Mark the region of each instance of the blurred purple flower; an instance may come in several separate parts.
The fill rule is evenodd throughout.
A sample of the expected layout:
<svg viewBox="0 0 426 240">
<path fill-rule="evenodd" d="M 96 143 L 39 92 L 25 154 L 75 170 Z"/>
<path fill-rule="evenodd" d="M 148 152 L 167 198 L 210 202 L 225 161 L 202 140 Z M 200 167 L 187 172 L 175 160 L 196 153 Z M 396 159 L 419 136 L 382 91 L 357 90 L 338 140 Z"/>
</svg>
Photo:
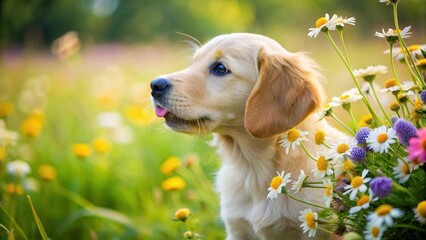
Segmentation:
<svg viewBox="0 0 426 240">
<path fill-rule="evenodd" d="M 392 180 L 386 177 L 384 177 L 380 176 L 382 177 L 377 177 L 373 179 L 370 183 L 370 186 L 373 192 L 373 194 L 381 199 L 386 198 L 392 191 Z"/>
<path fill-rule="evenodd" d="M 356 134 L 355 138 L 356 138 L 358 144 L 360 145 L 366 143 L 366 139 L 367 139 L 372 130 L 370 128 L 366 127 L 362 127 Z"/>
<path fill-rule="evenodd" d="M 408 145 L 410 139 L 414 137 L 416 137 L 417 128 L 409 121 L 404 119 L 400 119 L 395 122 L 394 128 L 396 132 L 399 139 L 400 143 L 406 146 Z"/>
</svg>

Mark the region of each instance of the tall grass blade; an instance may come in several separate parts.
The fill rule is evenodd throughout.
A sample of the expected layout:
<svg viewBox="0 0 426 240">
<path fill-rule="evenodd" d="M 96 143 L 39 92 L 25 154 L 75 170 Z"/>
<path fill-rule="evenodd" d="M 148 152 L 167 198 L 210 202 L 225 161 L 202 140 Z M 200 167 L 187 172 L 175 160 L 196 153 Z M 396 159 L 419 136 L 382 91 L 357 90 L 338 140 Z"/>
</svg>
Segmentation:
<svg viewBox="0 0 426 240">
<path fill-rule="evenodd" d="M 0 209 L 4 212 L 7 217 L 23 238 L 23 239 L 28 240 L 28 238 L 24 232 L 16 222 L 11 216 L 3 207 L 3 206 L 0 205 Z M 13 237 L 11 238 L 8 239 L 14 239 L 13 235 L 11 234 L 9 235 Z M 10 233 L 10 231 L 7 232 Z"/>
<path fill-rule="evenodd" d="M 28 200 L 37 226 L 41 236 L 43 240 L 47 240 L 49 239 L 41 222 L 35 209 L 30 196 L 28 194 L 27 196 Z"/>
</svg>

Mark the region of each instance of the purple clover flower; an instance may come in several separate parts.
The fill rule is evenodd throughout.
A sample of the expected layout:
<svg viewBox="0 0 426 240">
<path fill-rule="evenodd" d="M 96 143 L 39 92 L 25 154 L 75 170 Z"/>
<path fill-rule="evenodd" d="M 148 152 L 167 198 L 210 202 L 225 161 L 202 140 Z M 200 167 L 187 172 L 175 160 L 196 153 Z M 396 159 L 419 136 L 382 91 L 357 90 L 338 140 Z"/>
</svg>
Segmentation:
<svg viewBox="0 0 426 240">
<path fill-rule="evenodd" d="M 420 95 L 421 100 L 425 105 L 426 103 L 426 90 L 425 90 L 423 91 L 422 91 Z"/>
<path fill-rule="evenodd" d="M 406 146 L 409 144 L 409 140 L 412 138 L 417 136 L 417 129 L 412 123 L 407 120 L 403 119 L 399 119 L 399 120 L 395 122 L 394 127 L 395 130 L 399 139 L 400 143 Z"/>
<path fill-rule="evenodd" d="M 365 143 L 366 143 L 366 139 L 367 139 L 369 135 L 372 130 L 370 128 L 366 127 L 362 127 L 356 134 L 355 138 L 356 138 L 358 144 L 361 145 Z"/>
<path fill-rule="evenodd" d="M 364 162 L 366 155 L 366 153 L 364 149 L 359 147 L 353 147 L 353 148 L 350 153 L 351 160 L 356 163 L 360 163 Z"/>
<path fill-rule="evenodd" d="M 370 182 L 370 186 L 373 192 L 373 194 L 381 199 L 386 198 L 392 191 L 392 180 L 386 177 L 384 177 L 380 176 L 375 178 Z"/>
</svg>

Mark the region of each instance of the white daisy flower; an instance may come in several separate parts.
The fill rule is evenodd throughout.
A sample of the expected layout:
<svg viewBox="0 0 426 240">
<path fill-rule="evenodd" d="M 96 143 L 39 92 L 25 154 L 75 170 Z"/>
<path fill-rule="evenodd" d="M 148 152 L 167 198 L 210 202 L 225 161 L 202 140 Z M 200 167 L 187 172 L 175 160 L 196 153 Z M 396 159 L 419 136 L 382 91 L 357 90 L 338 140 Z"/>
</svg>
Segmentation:
<svg viewBox="0 0 426 240">
<path fill-rule="evenodd" d="M 328 178 L 324 178 L 323 181 L 323 182 L 325 186 L 325 195 L 323 195 L 323 200 L 325 201 L 325 205 L 326 207 L 330 207 L 331 202 L 333 198 L 333 189 L 334 189 L 332 181 Z"/>
<path fill-rule="evenodd" d="M 401 89 L 398 85 L 395 79 L 390 79 L 386 81 L 385 88 L 381 89 L 382 90 L 379 92 L 383 93 L 392 92 L 390 93 L 396 92 L 401 90 L 406 91 L 412 90 L 416 88 L 417 86 L 411 81 L 403 81 L 405 82 L 401 84 Z"/>
<path fill-rule="evenodd" d="M 375 36 L 386 39 L 390 38 L 394 38 L 397 39 L 398 37 L 398 31 L 390 28 L 385 33 L 385 31 L 383 28 L 381 33 L 376 31 Z M 411 26 L 407 26 L 401 31 L 400 29 L 400 34 L 403 39 L 408 38 L 410 37 L 411 33 L 412 32 L 409 32 L 411 28 Z"/>
<path fill-rule="evenodd" d="M 393 169 L 393 174 L 396 175 L 394 176 L 400 180 L 398 182 L 401 184 L 405 183 L 410 177 L 413 170 L 413 166 L 412 162 L 404 162 L 403 160 L 399 159 L 398 160 L 398 166 L 395 166 Z"/>
<path fill-rule="evenodd" d="M 346 18 L 346 17 L 344 18 L 341 16 L 337 18 L 335 22 L 334 22 L 336 26 L 344 27 L 345 24 L 351 25 L 355 25 L 355 19 L 356 21 L 355 17 Z"/>
<path fill-rule="evenodd" d="M 413 209 L 415 216 L 416 220 L 422 224 L 422 225 L 426 225 L 426 200 L 420 202 L 415 209 Z"/>
<path fill-rule="evenodd" d="M 367 68 L 363 69 L 358 69 L 353 71 L 355 77 L 361 77 L 365 79 L 369 77 L 375 76 L 375 75 L 379 74 L 383 74 L 387 73 L 387 67 L 382 65 L 378 65 L 376 66 L 368 66 Z"/>
<path fill-rule="evenodd" d="M 420 58 L 423 56 L 421 50 L 426 51 L 426 44 L 421 45 L 415 44 L 413 45 L 408 46 L 408 50 L 410 54 L 413 59 Z M 404 56 L 405 50 L 399 47 L 393 47 L 392 50 L 392 58 L 398 61 L 402 61 L 404 60 Z M 388 49 L 383 52 L 384 54 L 388 54 L 390 53 L 390 49 Z"/>
<path fill-rule="evenodd" d="M 321 179 L 322 179 L 326 176 L 329 176 L 333 174 L 332 165 L 329 159 L 328 161 L 324 155 L 320 155 L 317 159 L 316 164 L 316 168 L 313 169 L 312 172 L 316 178 Z"/>
<path fill-rule="evenodd" d="M 343 94 L 339 97 L 333 97 L 332 100 L 334 102 L 340 106 L 340 105 L 345 104 L 357 102 L 358 100 L 362 99 L 362 97 L 359 93 L 357 89 L 353 88 L 355 89 L 352 89 L 342 93 Z"/>
<path fill-rule="evenodd" d="M 20 160 L 14 160 L 16 161 L 9 162 L 6 166 L 6 170 L 10 175 L 20 177 L 24 177 L 30 173 L 31 171 L 31 169 L 28 163 L 24 161 Z"/>
<path fill-rule="evenodd" d="M 298 177 L 297 181 L 293 181 L 291 189 L 293 191 L 296 193 L 300 191 L 302 189 L 303 185 L 304 182 L 307 177 L 304 171 L 305 170 L 300 170 L 300 175 Z"/>
<path fill-rule="evenodd" d="M 302 211 L 300 211 L 300 213 L 299 220 L 303 222 L 300 226 L 303 230 L 303 233 L 305 233 L 309 231 L 308 236 L 309 237 L 313 237 L 315 236 L 318 225 L 318 214 L 310 209 L 306 209 Z"/>
<path fill-rule="evenodd" d="M 358 191 L 362 193 L 366 192 L 367 190 L 367 186 L 364 184 L 367 183 L 372 179 L 370 178 L 366 178 L 366 174 L 367 175 L 369 171 L 368 169 L 364 169 L 361 176 L 357 176 L 353 177 L 350 184 L 344 187 L 345 190 L 344 195 L 350 193 L 350 200 L 354 200 L 358 192 Z"/>
<path fill-rule="evenodd" d="M 349 214 L 353 214 L 358 212 L 362 209 L 366 209 L 370 207 L 370 202 L 377 201 L 378 199 L 378 197 L 374 197 L 373 193 L 370 188 L 368 191 L 368 194 L 364 194 L 360 197 L 359 197 L 357 201 L 357 205 L 351 208 L 350 207 Z"/>
<path fill-rule="evenodd" d="M 386 3 L 387 6 L 389 4 L 393 1 L 389 0 L 381 0 L 378 2 L 382 3 Z"/>
<path fill-rule="evenodd" d="M 356 165 L 348 158 L 344 158 L 346 159 L 342 161 L 337 161 L 333 166 L 333 168 L 335 176 L 337 176 L 342 175 L 340 174 L 347 172 L 345 173 L 350 172 L 354 170 Z"/>
<path fill-rule="evenodd" d="M 321 32 L 324 27 L 328 29 L 329 30 L 335 30 L 336 25 L 335 23 L 337 20 L 338 16 L 335 14 L 330 18 L 329 14 L 325 14 L 325 17 L 323 17 L 319 18 L 316 22 L 316 28 L 309 28 L 309 31 L 308 36 L 312 38 L 312 37 L 316 38 L 319 33 Z"/>
<path fill-rule="evenodd" d="M 375 224 L 367 224 L 367 227 L 364 233 L 365 240 L 379 240 L 382 238 L 383 234 L 387 229 L 387 227 L 386 226 L 382 226 Z"/>
<path fill-rule="evenodd" d="M 328 116 L 332 111 L 334 106 L 335 107 L 339 106 L 340 105 L 332 101 L 328 103 L 323 106 L 321 112 L 319 114 L 319 120 L 321 120 L 326 116 Z"/>
<path fill-rule="evenodd" d="M 288 154 L 290 147 L 293 151 L 295 149 L 296 145 L 300 145 L 300 142 L 304 140 L 307 141 L 309 140 L 305 137 L 305 136 L 309 133 L 305 131 L 301 131 L 295 128 L 293 128 L 291 129 L 282 135 L 283 140 L 279 141 L 280 145 L 286 149 L 286 154 Z"/>
<path fill-rule="evenodd" d="M 367 141 L 368 146 L 375 152 L 380 153 L 388 153 L 391 144 L 395 143 L 397 138 L 396 131 L 392 128 L 388 128 L 388 130 L 386 126 L 380 126 L 380 127 L 373 129 L 368 137 L 366 141 Z"/>
<path fill-rule="evenodd" d="M 352 149 L 352 148 L 356 146 L 356 143 L 353 138 L 349 143 L 332 143 L 330 146 L 330 150 L 329 148 L 327 157 L 333 159 L 334 164 L 335 163 L 338 161 L 344 161 L 346 158 L 346 156 L 349 156 Z"/>
<path fill-rule="evenodd" d="M 394 218 L 399 218 L 401 217 L 405 214 L 402 210 L 395 208 L 388 204 L 381 204 L 375 211 L 370 213 L 367 217 L 367 220 L 372 224 L 379 226 L 386 225 L 387 227 L 391 227 L 392 226 L 394 222 Z"/>
<path fill-rule="evenodd" d="M 270 183 L 270 187 L 268 188 L 269 194 L 268 192 L 267 198 L 272 199 L 274 199 L 278 197 L 278 195 L 282 193 L 282 189 L 290 182 L 291 182 L 290 177 L 291 177 L 291 173 L 287 173 L 284 177 L 284 171 L 282 171 L 281 174 L 278 172 L 277 171 L 278 176 L 276 176 L 272 179 Z"/>
</svg>

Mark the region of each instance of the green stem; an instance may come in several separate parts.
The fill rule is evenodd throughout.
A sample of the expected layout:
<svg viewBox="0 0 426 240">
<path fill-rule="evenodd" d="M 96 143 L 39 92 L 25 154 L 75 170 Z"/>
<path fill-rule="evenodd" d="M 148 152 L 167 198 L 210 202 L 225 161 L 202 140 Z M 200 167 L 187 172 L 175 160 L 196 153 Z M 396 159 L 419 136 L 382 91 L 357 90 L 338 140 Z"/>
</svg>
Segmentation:
<svg viewBox="0 0 426 240">
<path fill-rule="evenodd" d="M 333 232 L 326 229 L 318 226 L 317 228 L 325 232 L 332 234 Z"/>
<path fill-rule="evenodd" d="M 377 103 L 378 103 L 379 106 L 384 115 L 388 121 L 390 125 L 393 125 L 392 122 L 384 109 L 379 99 L 375 90 L 374 91 L 373 83 L 371 82 L 369 82 L 370 86 Z"/>
<path fill-rule="evenodd" d="M 405 64 L 406 64 L 413 79 L 414 84 L 415 82 L 419 83 L 424 87 L 426 87 L 425 83 L 421 80 L 422 76 L 413 59 L 407 46 L 400 33 L 399 23 L 398 19 L 397 8 L 397 2 L 393 4 L 393 12 L 395 27 L 400 43 L 405 52 L 403 55 L 404 57 Z M 407 54 L 408 54 L 410 61 L 412 65 L 409 64 L 407 58 Z M 414 68 L 416 72 L 415 74 L 412 68 Z"/>
<path fill-rule="evenodd" d="M 369 110 L 372 115 L 374 119 L 377 124 L 382 125 L 382 123 L 381 122 L 370 103 L 364 94 L 355 76 L 350 65 L 346 60 L 346 59 L 338 48 L 328 31 L 325 33 L 330 42 L 344 63 L 350 74 L 359 92 L 363 98 L 363 100 L 365 104 Z"/>
<path fill-rule="evenodd" d="M 389 52 L 390 57 L 391 69 L 395 79 L 401 91 L 401 88 L 402 90 L 401 86 L 396 70 L 394 62 L 393 53 L 393 45 L 395 44 L 391 42 L 389 43 L 390 47 L 390 54 Z M 415 85 L 415 82 L 414 83 Z"/>
<path fill-rule="evenodd" d="M 339 119 L 332 113 L 331 112 L 330 117 L 331 117 L 335 120 L 343 127 L 351 134 L 354 136 L 355 136 L 355 133 Z"/>
<path fill-rule="evenodd" d="M 392 182 L 392 186 L 395 190 L 399 191 L 404 192 L 410 196 L 414 201 L 418 201 L 418 200 L 413 194 L 411 191 L 404 187 L 394 181 Z"/>
<path fill-rule="evenodd" d="M 313 206 L 318 208 L 325 209 L 329 209 L 329 208 L 321 206 L 311 203 L 301 200 L 288 193 L 286 195 L 294 200 L 295 200 L 302 203 Z"/>
<path fill-rule="evenodd" d="M 345 111 L 347 111 L 353 123 L 353 127 L 355 131 L 355 133 L 358 129 L 358 125 L 352 111 L 350 110 L 352 109 L 348 109 Z"/>
<path fill-rule="evenodd" d="M 312 156 L 308 151 L 302 141 L 300 141 L 300 146 L 301 144 L 302 148 L 308 156 L 310 158 L 315 161 L 317 161 L 317 159 Z"/>
<path fill-rule="evenodd" d="M 426 228 L 421 228 L 413 225 L 407 224 L 396 224 L 392 226 L 395 227 L 412 229 L 418 231 L 426 232 Z"/>
</svg>

